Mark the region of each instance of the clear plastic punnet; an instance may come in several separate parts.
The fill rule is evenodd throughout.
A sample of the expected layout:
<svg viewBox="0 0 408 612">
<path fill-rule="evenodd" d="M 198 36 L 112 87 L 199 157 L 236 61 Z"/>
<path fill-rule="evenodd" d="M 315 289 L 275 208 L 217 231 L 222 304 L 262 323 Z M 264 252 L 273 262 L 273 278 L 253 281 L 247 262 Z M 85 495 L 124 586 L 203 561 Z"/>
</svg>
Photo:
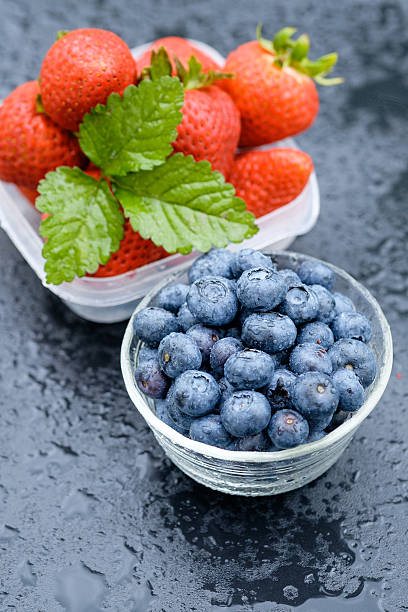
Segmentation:
<svg viewBox="0 0 408 612">
<path fill-rule="evenodd" d="M 175 254 L 121 275 L 103 278 L 85 277 L 58 286 L 47 284 L 45 279 L 44 262 L 42 255 L 43 241 L 38 232 L 41 216 L 13 183 L 0 182 L 0 225 L 45 286 L 56 295 L 74 312 L 85 319 L 96 322 L 111 323 L 126 320 L 130 317 L 140 299 L 146 295 L 153 287 L 173 274 L 186 268 L 199 253 L 194 252 L 186 256 Z M 288 204 L 256 220 L 260 231 L 253 237 L 240 244 L 231 244 L 229 248 L 234 251 L 247 247 L 262 249 L 268 247 L 273 251 L 286 249 L 297 236 L 307 233 L 315 224 L 319 214 L 320 206 L 319 188 L 316 176 L 313 172 L 305 188 L 297 198 Z M 210 55 L 222 65 L 225 59 L 214 49 L 198 41 L 191 41 Z M 269 146 L 284 146 L 297 147 L 291 138 Z M 148 47 L 149 43 L 132 49 L 135 59 Z"/>
</svg>

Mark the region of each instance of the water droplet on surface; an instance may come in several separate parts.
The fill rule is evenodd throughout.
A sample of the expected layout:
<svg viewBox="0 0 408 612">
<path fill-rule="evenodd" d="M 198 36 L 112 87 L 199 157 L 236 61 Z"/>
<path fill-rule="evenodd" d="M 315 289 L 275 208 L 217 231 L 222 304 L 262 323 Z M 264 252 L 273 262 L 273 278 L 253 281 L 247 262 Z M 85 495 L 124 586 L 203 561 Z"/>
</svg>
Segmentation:
<svg viewBox="0 0 408 612">
<path fill-rule="evenodd" d="M 101 604 L 107 589 L 104 577 L 102 574 L 95 573 L 82 564 L 62 570 L 58 575 L 56 581 L 55 598 L 62 606 L 66 612 L 101 612 Z"/>
<path fill-rule="evenodd" d="M 37 582 L 37 577 L 33 570 L 33 564 L 29 561 L 24 561 L 19 567 L 19 574 L 21 581 L 24 586 L 36 586 Z"/>
</svg>

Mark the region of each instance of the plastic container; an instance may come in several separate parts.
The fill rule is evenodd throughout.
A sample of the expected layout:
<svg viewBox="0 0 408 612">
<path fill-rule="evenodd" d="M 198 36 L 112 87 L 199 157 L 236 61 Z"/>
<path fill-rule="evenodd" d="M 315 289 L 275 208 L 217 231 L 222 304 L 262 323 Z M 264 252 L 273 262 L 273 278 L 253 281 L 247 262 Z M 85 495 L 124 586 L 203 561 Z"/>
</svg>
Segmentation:
<svg viewBox="0 0 408 612">
<path fill-rule="evenodd" d="M 249 496 L 255 496 L 279 494 L 302 486 L 318 477 L 334 464 L 346 448 L 358 428 L 380 400 L 390 376 L 392 364 L 392 339 L 389 326 L 379 305 L 367 290 L 343 270 L 326 263 L 334 270 L 336 282 L 336 290 L 348 295 L 353 301 L 357 309 L 370 319 L 373 331 L 372 339 L 370 344 L 376 358 L 377 374 L 373 383 L 366 391 L 365 403 L 351 418 L 317 442 L 305 444 L 292 449 L 274 452 L 253 452 L 229 451 L 191 440 L 172 429 L 154 415 L 154 403 L 141 393 L 134 382 L 133 373 L 141 343 L 133 340 L 132 317 L 125 332 L 121 353 L 121 366 L 126 387 L 132 401 L 151 429 L 156 439 L 167 455 L 181 470 L 200 483 L 225 493 Z M 271 255 L 280 268 L 295 268 L 302 261 L 310 258 L 299 254 L 286 252 Z M 147 295 L 137 308 L 136 312 L 149 304 L 161 287 L 182 280 L 185 276 L 179 273 L 157 287 Z"/>
<path fill-rule="evenodd" d="M 96 322 L 111 323 L 128 319 L 139 300 L 159 282 L 173 273 L 184 269 L 197 255 L 196 251 L 187 256 L 176 254 L 124 274 L 109 278 L 96 278 L 86 277 L 56 286 L 47 284 L 45 280 L 44 261 L 41 254 L 43 242 L 38 233 L 40 215 L 13 184 L 0 182 L 0 225 L 6 232 L 16 247 L 41 280 L 42 284 L 63 300 L 66 305 L 77 314 L 85 319 Z M 313 172 L 306 187 L 298 197 L 287 205 L 258 219 L 257 223 L 260 229 L 257 235 L 239 245 L 231 245 L 232 251 L 248 246 L 260 249 L 268 246 L 275 250 L 286 249 L 297 236 L 307 233 L 313 226 L 318 218 L 320 207 L 319 191 L 316 176 Z M 192 41 L 222 64 L 224 60 L 217 51 L 206 45 L 197 41 Z M 145 44 L 132 50 L 135 57 L 141 54 L 149 45 Z M 296 146 L 292 139 L 284 142 L 288 146 Z"/>
</svg>

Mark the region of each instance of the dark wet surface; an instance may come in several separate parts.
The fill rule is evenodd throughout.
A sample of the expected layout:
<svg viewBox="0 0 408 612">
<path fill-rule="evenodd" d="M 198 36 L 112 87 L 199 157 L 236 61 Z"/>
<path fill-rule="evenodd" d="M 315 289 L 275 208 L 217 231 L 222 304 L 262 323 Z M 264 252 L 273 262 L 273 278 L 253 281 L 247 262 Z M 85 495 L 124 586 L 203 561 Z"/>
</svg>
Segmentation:
<svg viewBox="0 0 408 612">
<path fill-rule="evenodd" d="M 198 486 L 169 463 L 127 398 L 119 367 L 119 350 L 125 324 L 105 326 L 82 322 L 42 287 L 3 232 L 0 236 L 0 408 L 0 609 L 30 612 L 95 612 L 105 610 L 131 612 L 192 612 L 219 611 L 394 612 L 408 609 L 408 525 L 407 326 L 408 304 L 408 180 L 407 167 L 408 99 L 408 2 L 351 1 L 233 2 L 100 1 L 4 0 L 0 4 L 0 96 L 4 96 L 21 81 L 37 77 L 42 57 L 58 29 L 87 25 L 110 28 L 122 34 L 130 45 L 175 32 L 207 41 L 225 52 L 252 36 L 257 20 L 264 21 L 266 34 L 287 23 L 311 33 L 313 54 L 340 51 L 339 73 L 347 77 L 344 87 L 321 90 L 322 111 L 314 127 L 298 139 L 315 161 L 321 189 L 323 213 L 311 234 L 296 241 L 293 248 L 334 262 L 365 283 L 381 303 L 393 329 L 396 363 L 383 401 L 361 427 L 349 448 L 329 472 L 305 488 L 276 498 L 234 499 Z"/>
</svg>

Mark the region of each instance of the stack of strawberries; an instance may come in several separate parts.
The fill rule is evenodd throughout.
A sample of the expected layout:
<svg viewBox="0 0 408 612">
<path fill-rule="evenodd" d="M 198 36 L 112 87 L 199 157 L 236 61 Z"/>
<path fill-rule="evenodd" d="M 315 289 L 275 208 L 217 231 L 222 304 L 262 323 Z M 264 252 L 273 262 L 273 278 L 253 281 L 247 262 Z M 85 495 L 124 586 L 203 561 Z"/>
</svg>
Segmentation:
<svg viewBox="0 0 408 612">
<path fill-rule="evenodd" d="M 125 42 L 112 32 L 96 29 L 80 29 L 61 34 L 46 54 L 38 81 L 31 81 L 17 87 L 4 101 L 0 109 L 0 179 L 15 183 L 34 204 L 38 182 L 50 171 L 60 166 L 80 167 L 95 178 L 101 173 L 83 154 L 77 141 L 77 132 L 84 115 L 99 103 L 104 103 L 112 92 L 123 93 L 127 86 L 150 76 L 152 52 L 165 49 L 173 74 L 179 76 L 184 86 L 183 120 L 178 127 L 178 138 L 173 144 L 174 151 L 193 156 L 196 161 L 205 159 L 235 187 L 237 195 L 245 201 L 248 209 L 258 217 L 290 202 L 303 190 L 313 169 L 312 159 L 304 152 L 288 148 L 253 149 L 297 134 L 310 126 L 318 113 L 319 101 L 314 80 L 322 84 L 340 81 L 326 78 L 336 60 L 336 54 L 327 55 L 314 62 L 307 58 L 309 42 L 305 35 L 293 40 L 294 28 L 284 28 L 270 41 L 263 39 L 258 29 L 258 39 L 242 45 L 230 53 L 224 66 L 217 65 L 212 58 L 183 38 L 170 37 L 157 40 L 136 62 Z M 141 237 L 126 221 L 124 237 L 119 249 L 93 276 L 114 276 L 166 256 L 164 249 Z M 191 64 L 192 55 L 198 61 Z"/>
</svg>

